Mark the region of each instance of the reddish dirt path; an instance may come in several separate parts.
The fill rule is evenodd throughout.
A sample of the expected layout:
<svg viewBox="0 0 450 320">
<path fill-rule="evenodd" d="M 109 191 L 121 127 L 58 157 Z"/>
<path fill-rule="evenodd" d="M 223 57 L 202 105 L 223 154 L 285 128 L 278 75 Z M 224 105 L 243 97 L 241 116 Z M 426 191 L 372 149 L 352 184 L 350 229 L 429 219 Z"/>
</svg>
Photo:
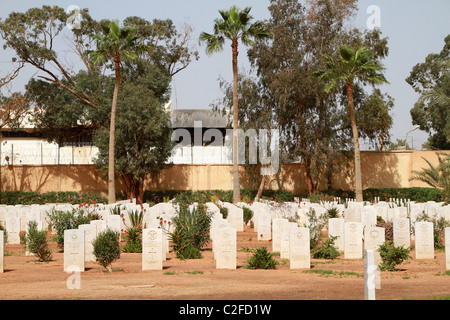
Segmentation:
<svg viewBox="0 0 450 320">
<path fill-rule="evenodd" d="M 171 251 L 168 255 L 162 271 L 141 271 L 141 254 L 122 253 L 120 259 L 113 263 L 113 273 L 105 273 L 99 264 L 91 262 L 86 263 L 86 271 L 81 274 L 81 290 L 68 290 L 67 281 L 70 275 L 63 271 L 63 253 L 59 252 L 54 242 L 49 242 L 53 253 L 53 261 L 46 263 L 38 263 L 34 257 L 25 256 L 23 245 L 5 245 L 5 272 L 0 275 L 0 299 L 17 300 L 59 300 L 63 299 L 100 300 L 265 300 L 364 300 L 363 279 L 363 260 L 345 260 L 341 257 L 335 260 L 326 260 L 312 259 L 312 270 L 332 270 L 333 274 L 306 273 L 302 270 L 290 270 L 288 261 L 281 261 L 279 256 L 275 257 L 280 263 L 276 270 L 249 270 L 244 267 L 250 254 L 242 249 L 266 246 L 270 250 L 272 244 L 268 241 L 256 241 L 256 234 L 251 228 L 238 233 L 238 257 L 236 270 L 216 270 L 212 250 L 206 249 L 203 253 L 204 259 L 184 261 L 177 259 Z M 410 260 L 398 267 L 401 271 L 391 272 L 381 272 L 381 288 L 375 291 L 377 300 L 428 299 L 450 296 L 450 275 L 445 274 L 445 257 L 443 251 L 435 251 L 435 260 Z"/>
</svg>

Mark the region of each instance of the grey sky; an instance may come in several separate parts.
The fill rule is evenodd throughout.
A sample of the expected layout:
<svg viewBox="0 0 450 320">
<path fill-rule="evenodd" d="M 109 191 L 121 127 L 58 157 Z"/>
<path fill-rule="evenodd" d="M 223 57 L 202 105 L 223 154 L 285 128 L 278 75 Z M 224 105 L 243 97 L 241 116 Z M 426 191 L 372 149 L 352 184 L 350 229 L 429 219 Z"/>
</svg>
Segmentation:
<svg viewBox="0 0 450 320">
<path fill-rule="evenodd" d="M 39 7 L 43 5 L 57 5 L 64 8 L 74 5 L 89 9 L 90 14 L 96 19 L 106 18 L 122 20 L 129 16 L 138 16 L 150 20 L 156 18 L 171 18 L 177 26 L 181 26 L 185 21 L 194 27 L 193 43 L 198 49 L 201 58 L 192 64 L 189 68 L 175 76 L 173 85 L 172 108 L 208 108 L 210 104 L 221 96 L 217 79 L 221 77 L 228 81 L 232 80 L 231 65 L 231 51 L 227 44 L 223 52 L 212 56 L 207 56 L 203 47 L 198 44 L 198 35 L 203 31 L 212 32 L 213 19 L 218 17 L 218 9 L 227 9 L 234 4 L 240 7 L 251 6 L 254 18 L 260 20 L 269 18 L 268 6 L 270 0 L 129 0 L 91 1 L 79 0 L 59 1 L 21 0 L 9 1 L 1 0 L 0 18 L 6 18 L 10 12 L 17 11 L 23 12 L 33 7 Z M 409 111 L 417 100 L 417 95 L 405 80 L 414 65 L 425 60 L 427 54 L 440 52 L 443 47 L 445 35 L 450 34 L 450 0 L 360 0 L 358 4 L 359 12 L 354 21 L 355 27 L 366 28 L 366 22 L 370 15 L 366 10 L 371 5 L 377 5 L 381 11 L 381 30 L 384 36 L 389 37 L 389 57 L 383 61 L 386 70 L 385 74 L 390 84 L 380 88 L 395 99 L 395 107 L 392 113 L 394 122 L 391 132 L 393 141 L 397 138 L 404 139 L 407 132 L 413 128 Z M 414 139 L 414 147 L 419 148 L 427 139 L 427 134 L 418 130 L 409 135 L 408 142 Z M 17 91 L 23 90 L 23 86 L 34 70 L 27 69 L 15 83 L 13 89 Z M 7 53 L 1 51 L 0 62 L 0 75 L 4 75 L 9 66 L 6 62 L 9 58 Z M 248 71 L 249 67 L 243 46 L 240 51 L 239 62 L 240 68 Z"/>
</svg>

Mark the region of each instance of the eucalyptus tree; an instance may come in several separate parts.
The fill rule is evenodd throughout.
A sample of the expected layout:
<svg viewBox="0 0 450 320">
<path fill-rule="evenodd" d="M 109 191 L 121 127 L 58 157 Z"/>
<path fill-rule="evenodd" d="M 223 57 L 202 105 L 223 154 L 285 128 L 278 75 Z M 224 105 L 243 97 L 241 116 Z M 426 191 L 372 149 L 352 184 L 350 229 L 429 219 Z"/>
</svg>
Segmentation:
<svg viewBox="0 0 450 320">
<path fill-rule="evenodd" d="M 247 7 L 242 10 L 234 6 L 227 10 L 218 10 L 221 17 L 214 20 L 214 32 L 211 34 L 204 32 L 200 33 L 200 42 L 206 42 L 206 53 L 212 54 L 223 50 L 223 46 L 226 39 L 231 40 L 232 56 L 233 84 L 233 178 L 233 203 L 240 201 L 240 189 L 238 159 L 238 129 L 239 125 L 238 102 L 238 51 L 239 41 L 248 46 L 253 46 L 256 39 L 261 39 L 270 37 L 271 33 L 262 22 L 258 21 L 251 23 L 253 16 L 250 15 L 251 8 Z"/>
<path fill-rule="evenodd" d="M 381 71 L 385 69 L 380 65 L 379 61 L 372 59 L 372 54 L 365 46 L 356 50 L 344 45 L 339 48 L 339 58 L 335 59 L 329 55 L 323 55 L 326 61 L 327 70 L 318 71 L 314 74 L 320 79 L 327 82 L 324 91 L 328 93 L 334 90 L 339 90 L 344 86 L 348 101 L 348 111 L 352 130 L 354 149 L 355 192 L 357 202 L 363 202 L 361 167 L 359 137 L 354 108 L 353 92 L 355 83 L 359 81 L 364 84 L 368 83 L 374 85 L 388 83 Z"/>
</svg>

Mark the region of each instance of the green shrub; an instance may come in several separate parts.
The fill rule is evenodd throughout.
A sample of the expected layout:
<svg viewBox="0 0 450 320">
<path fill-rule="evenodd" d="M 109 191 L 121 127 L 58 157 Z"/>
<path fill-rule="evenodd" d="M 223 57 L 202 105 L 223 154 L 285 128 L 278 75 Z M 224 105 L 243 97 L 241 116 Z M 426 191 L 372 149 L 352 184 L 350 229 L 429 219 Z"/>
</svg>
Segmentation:
<svg viewBox="0 0 450 320">
<path fill-rule="evenodd" d="M 36 256 L 38 260 L 43 262 L 47 262 L 52 260 L 52 253 L 48 246 L 47 237 L 47 231 L 39 231 L 37 228 L 37 223 L 34 221 L 29 221 L 28 224 L 28 231 L 26 235 L 25 245 L 28 251 Z"/>
<path fill-rule="evenodd" d="M 405 248 L 402 246 L 398 247 L 394 246 L 393 241 L 386 241 L 384 244 L 380 245 L 379 250 L 382 261 L 379 266 L 381 270 L 391 271 L 395 271 L 396 266 L 400 264 L 406 260 L 412 258 L 409 254 L 412 250 L 412 248 Z"/>
<path fill-rule="evenodd" d="M 134 253 L 142 253 L 142 228 L 140 227 L 130 227 L 132 228 L 127 228 L 125 236 L 127 242 L 125 246 L 122 249 L 123 252 Z"/>
<path fill-rule="evenodd" d="M 334 259 L 341 255 L 340 254 L 334 245 L 335 245 L 335 240 L 338 238 L 334 236 L 330 236 L 323 244 L 322 246 L 316 249 L 312 250 L 312 252 L 313 258 L 320 259 Z"/>
<path fill-rule="evenodd" d="M 312 209 L 306 214 L 308 221 L 309 225 L 308 226 L 310 230 L 310 248 L 314 248 L 319 242 L 322 235 L 321 236 L 321 231 L 323 228 L 325 224 L 325 222 L 318 217 L 314 209 Z"/>
<path fill-rule="evenodd" d="M 64 231 L 71 229 L 77 229 L 79 225 L 83 224 L 87 224 L 91 221 L 89 217 L 83 216 L 84 212 L 83 210 L 73 209 L 70 211 L 66 211 L 56 210 L 53 208 L 51 212 L 47 212 L 48 217 L 51 225 L 56 231 L 56 235 L 54 239 L 57 243 L 58 247 L 62 250 L 64 249 Z"/>
<path fill-rule="evenodd" d="M 111 264 L 116 260 L 120 258 L 119 235 L 118 231 L 107 230 L 102 232 L 94 239 L 93 244 L 93 254 L 95 255 L 96 259 L 108 272 L 112 272 Z"/>
<path fill-rule="evenodd" d="M 247 262 L 246 268 L 251 269 L 275 269 L 279 262 L 273 259 L 273 254 L 272 254 L 268 252 L 266 247 L 263 247 L 258 249 L 254 250 L 254 253 Z"/>
<path fill-rule="evenodd" d="M 228 213 L 229 212 L 228 208 L 224 207 L 220 207 L 220 212 L 222 215 L 223 219 L 227 219 Z"/>
<path fill-rule="evenodd" d="M 0 226 L 0 231 L 3 231 L 4 233 L 4 243 L 7 243 L 7 232 L 6 228 L 1 225 Z"/>
<path fill-rule="evenodd" d="M 247 223 L 252 219 L 253 215 L 254 214 L 252 210 L 246 207 L 244 207 L 243 210 L 243 219 L 245 224 L 249 224 Z"/>
<path fill-rule="evenodd" d="M 87 203 L 93 202 L 100 203 L 107 203 L 107 199 L 103 197 L 96 193 L 92 194 L 85 193 L 81 194 L 77 192 L 66 192 L 62 191 L 56 192 L 49 192 L 41 194 L 35 192 L 17 191 L 4 191 L 0 193 L 1 204 L 14 205 L 18 204 L 29 205 L 34 204 L 57 203 L 67 203 L 76 204 L 84 202 Z"/>
<path fill-rule="evenodd" d="M 179 259 L 195 259 L 202 258 L 201 251 L 200 251 L 210 240 L 209 232 L 211 221 L 211 214 L 208 213 L 204 205 L 199 204 L 197 209 L 190 210 L 184 207 L 180 207 L 178 215 L 173 218 L 174 230 L 170 235 L 170 238 L 173 243 L 173 249 Z"/>
</svg>

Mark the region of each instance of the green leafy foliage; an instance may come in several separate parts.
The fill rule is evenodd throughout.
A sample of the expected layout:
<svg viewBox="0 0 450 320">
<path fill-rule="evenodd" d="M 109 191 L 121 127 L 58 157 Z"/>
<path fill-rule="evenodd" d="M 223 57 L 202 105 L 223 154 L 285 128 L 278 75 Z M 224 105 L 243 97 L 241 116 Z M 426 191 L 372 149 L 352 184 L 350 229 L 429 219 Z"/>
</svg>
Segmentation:
<svg viewBox="0 0 450 320">
<path fill-rule="evenodd" d="M 252 210 L 246 207 L 244 207 L 243 210 L 243 220 L 245 224 L 248 224 L 249 222 L 252 218 L 254 214 Z"/>
<path fill-rule="evenodd" d="M 200 204 L 197 209 L 192 209 L 192 211 L 187 208 L 181 207 L 178 215 L 173 218 L 174 227 L 174 231 L 170 234 L 170 238 L 173 244 L 173 249 L 179 259 L 197 259 L 202 257 L 201 250 L 210 240 L 209 232 L 211 221 L 211 215 L 207 211 L 205 207 Z"/>
<path fill-rule="evenodd" d="M 320 259 L 334 259 L 340 256 L 340 254 L 334 245 L 337 237 L 331 236 L 330 236 L 321 246 L 311 251 L 313 258 Z"/>
<path fill-rule="evenodd" d="M 107 230 L 102 232 L 94 239 L 93 244 L 93 254 L 95 255 L 96 259 L 108 272 L 112 272 L 111 264 L 115 261 L 120 258 L 119 233 L 116 231 L 111 230 Z"/>
<path fill-rule="evenodd" d="M 246 266 L 246 268 L 251 269 L 275 269 L 276 267 L 279 263 L 277 260 L 273 259 L 273 254 L 269 253 L 266 247 L 262 247 L 262 248 L 255 249 L 252 256 L 248 259 Z"/>
<path fill-rule="evenodd" d="M 77 229 L 79 225 L 83 224 L 87 224 L 92 220 L 85 216 L 83 210 L 73 209 L 70 211 L 64 211 L 53 209 L 47 213 L 51 227 L 56 230 L 56 235 L 54 238 L 56 241 L 58 246 L 62 251 L 64 248 L 64 231 L 71 229 Z"/>
<path fill-rule="evenodd" d="M 49 249 L 47 239 L 47 232 L 43 230 L 39 231 L 37 228 L 37 223 L 34 221 L 30 221 L 28 224 L 28 231 L 26 235 L 26 239 L 25 241 L 26 247 L 29 252 L 34 254 L 38 259 L 38 260 L 43 262 L 47 262 L 52 260 L 52 251 Z"/>
<path fill-rule="evenodd" d="M 125 246 L 122 249 L 123 252 L 132 253 L 141 253 L 142 251 L 142 228 L 140 227 L 129 227 L 125 232 L 125 237 L 127 242 Z"/>
<path fill-rule="evenodd" d="M 396 266 L 400 264 L 409 259 L 412 259 L 409 254 L 412 250 L 412 248 L 404 248 L 403 246 L 397 247 L 394 245 L 393 241 L 386 241 L 384 244 L 380 245 L 379 250 L 382 261 L 379 266 L 380 270 L 392 271 L 396 271 Z"/>
</svg>

